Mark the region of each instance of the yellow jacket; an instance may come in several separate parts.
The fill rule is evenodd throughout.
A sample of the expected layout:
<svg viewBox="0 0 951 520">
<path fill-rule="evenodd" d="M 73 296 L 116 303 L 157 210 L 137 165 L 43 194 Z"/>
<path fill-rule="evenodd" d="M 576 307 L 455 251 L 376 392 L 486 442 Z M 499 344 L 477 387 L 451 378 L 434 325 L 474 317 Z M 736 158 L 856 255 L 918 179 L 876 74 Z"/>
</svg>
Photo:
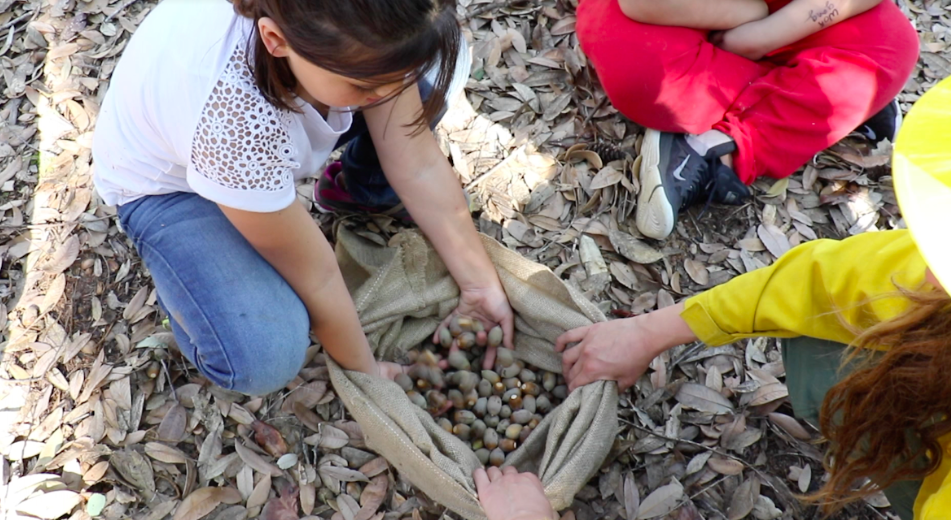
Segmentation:
<svg viewBox="0 0 951 520">
<path fill-rule="evenodd" d="M 682 316 L 700 340 L 711 346 L 725 345 L 744 338 L 763 336 L 782 337 L 809 336 L 848 344 L 856 337 L 841 321 L 841 317 L 859 329 L 893 317 L 907 308 L 908 300 L 895 294 L 896 285 L 914 289 L 923 283 L 926 265 L 913 241 L 911 234 L 905 230 L 861 234 L 842 241 L 828 240 L 812 241 L 792 249 L 771 266 L 751 272 L 687 300 Z M 915 504 L 915 518 L 922 520 L 946 519 L 951 509 L 951 434 L 941 439 L 946 454 L 939 469 L 925 478 Z"/>
</svg>

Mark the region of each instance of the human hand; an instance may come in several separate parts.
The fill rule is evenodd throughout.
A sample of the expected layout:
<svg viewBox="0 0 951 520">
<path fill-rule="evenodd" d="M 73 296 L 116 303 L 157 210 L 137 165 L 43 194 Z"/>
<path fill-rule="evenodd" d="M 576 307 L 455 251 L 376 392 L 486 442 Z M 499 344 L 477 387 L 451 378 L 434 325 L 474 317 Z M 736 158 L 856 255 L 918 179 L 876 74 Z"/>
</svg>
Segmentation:
<svg viewBox="0 0 951 520">
<path fill-rule="evenodd" d="M 710 36 L 710 42 L 722 49 L 754 61 L 760 60 L 764 56 L 780 46 L 773 44 L 773 37 L 768 23 L 769 17 L 763 19 L 746 23 L 729 30 L 712 32 Z"/>
<path fill-rule="evenodd" d="M 571 391 L 579 387 L 597 380 L 613 380 L 618 382 L 619 389 L 623 390 L 633 385 L 646 370 L 653 359 L 666 349 L 698 339 L 680 316 L 683 309 L 683 302 L 645 315 L 595 324 L 570 330 L 557 338 L 555 350 L 562 353 L 563 373 Z M 565 350 L 569 343 L 577 343 L 575 347 Z"/>
<path fill-rule="evenodd" d="M 554 511 L 544 492 L 542 485 L 537 476 L 531 473 L 520 473 L 512 466 L 501 469 L 493 466 L 487 470 L 483 468 L 476 469 L 473 475 L 477 489 L 479 499 L 488 520 L 539 520 L 548 519 L 557 520 L 558 516 Z"/>
<path fill-rule="evenodd" d="M 439 330 L 448 326 L 453 316 L 458 315 L 466 316 L 478 320 L 482 323 L 485 330 L 476 334 L 476 344 L 481 345 L 487 345 L 488 331 L 497 325 L 501 326 L 503 333 L 503 346 L 513 349 L 514 323 L 514 315 L 504 291 L 499 283 L 485 288 L 465 288 L 461 290 L 458 306 L 437 328 L 433 336 L 433 343 L 439 343 Z M 483 365 L 483 369 L 492 369 L 496 356 L 496 346 L 490 345 L 486 348 Z M 454 340 L 449 353 L 460 349 Z"/>
<path fill-rule="evenodd" d="M 377 361 L 377 367 L 379 376 L 389 380 L 394 380 L 396 376 L 406 371 L 406 367 L 397 363 Z"/>
</svg>

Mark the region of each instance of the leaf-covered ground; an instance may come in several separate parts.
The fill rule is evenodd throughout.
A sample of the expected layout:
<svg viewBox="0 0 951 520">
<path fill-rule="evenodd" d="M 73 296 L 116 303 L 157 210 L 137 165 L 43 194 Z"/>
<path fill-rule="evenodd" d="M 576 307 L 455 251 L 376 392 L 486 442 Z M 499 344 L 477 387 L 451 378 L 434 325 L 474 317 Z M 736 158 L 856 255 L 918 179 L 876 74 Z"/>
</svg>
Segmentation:
<svg viewBox="0 0 951 520">
<path fill-rule="evenodd" d="M 315 345 L 299 378 L 281 392 L 252 399 L 210 386 L 178 353 L 164 327 L 149 274 L 116 224 L 114 208 L 102 206 L 92 192 L 90 145 L 99 107 L 123 47 L 156 0 L 0 0 L 0 322 L 4 331 L 0 369 L 0 514 L 3 518 L 216 519 L 266 518 L 419 519 L 452 515 L 413 488 L 406 479 L 364 445 L 362 434 L 330 387 L 323 355 Z M 437 130 L 440 143 L 470 194 L 478 228 L 528 257 L 547 265 L 616 318 L 648 312 L 772 262 L 793 245 L 820 237 L 839 237 L 902 225 L 891 184 L 888 146 L 873 150 L 858 137 L 834 146 L 788 180 L 756 182 L 754 202 L 742 207 L 690 211 L 669 240 L 659 243 L 640 238 L 631 220 L 638 187 L 635 172 L 642 129 L 617 114 L 598 86 L 574 35 L 574 0 L 460 1 L 458 9 L 475 56 L 466 97 L 454 106 Z M 793 496 L 816 489 L 823 476 L 815 429 L 791 417 L 777 341 L 760 339 L 713 349 L 688 344 L 657 359 L 635 389 L 621 396 L 620 431 L 611 457 L 562 518 L 676 518 L 820 518 Z M 900 100 L 904 110 L 949 70 L 947 1 L 898 1 L 921 35 L 922 57 Z M 400 228 L 393 220 L 373 218 L 342 221 L 361 235 L 382 244 Z M 881 497 L 851 506 L 835 518 L 887 518 L 886 502 Z M 313 183 L 300 185 L 301 199 L 309 204 Z M 329 234 L 334 219 L 315 214 Z"/>
</svg>

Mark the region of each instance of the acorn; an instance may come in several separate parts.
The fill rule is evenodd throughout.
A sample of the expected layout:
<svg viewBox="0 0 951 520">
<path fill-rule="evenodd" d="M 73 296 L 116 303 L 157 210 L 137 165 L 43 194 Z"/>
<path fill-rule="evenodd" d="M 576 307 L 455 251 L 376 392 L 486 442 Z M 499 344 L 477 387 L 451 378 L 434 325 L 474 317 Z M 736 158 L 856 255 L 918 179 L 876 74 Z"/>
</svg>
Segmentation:
<svg viewBox="0 0 951 520">
<path fill-rule="evenodd" d="M 430 413 L 435 414 L 445 411 L 448 400 L 446 396 L 437 390 L 432 390 L 426 393 L 426 399 Z"/>
<path fill-rule="evenodd" d="M 484 420 L 488 428 L 494 428 L 500 423 L 501 419 L 496 415 L 485 415 Z"/>
<path fill-rule="evenodd" d="M 474 407 L 480 397 L 476 389 L 472 389 L 464 395 L 465 401 L 465 407 L 470 408 Z"/>
<path fill-rule="evenodd" d="M 437 425 L 449 433 L 453 433 L 453 426 L 451 422 L 446 417 L 442 417 L 437 420 Z"/>
<path fill-rule="evenodd" d="M 483 416 L 486 414 L 487 404 L 487 398 L 483 397 L 480 397 L 472 408 L 472 411 L 478 416 Z"/>
<path fill-rule="evenodd" d="M 496 361 L 500 367 L 507 367 L 513 364 L 515 360 L 513 351 L 506 348 L 497 348 Z M 490 332 L 489 346 L 492 346 L 492 332 Z M 501 335 L 501 327 L 497 327 L 493 331 L 498 329 L 500 337 Z M 501 344 L 501 336 L 498 343 Z"/>
<path fill-rule="evenodd" d="M 507 391 L 514 388 L 518 388 L 521 384 L 521 381 L 517 378 L 513 377 L 514 378 L 507 378 L 502 381 Z"/>
<path fill-rule="evenodd" d="M 471 429 L 469 425 L 462 423 L 456 424 L 452 427 L 452 433 L 457 436 L 461 440 L 469 440 L 471 431 Z"/>
<path fill-rule="evenodd" d="M 527 424 L 526 427 L 532 429 L 536 428 L 540 422 L 540 421 L 537 417 L 533 417 Z"/>
<path fill-rule="evenodd" d="M 491 416 L 498 416 L 503 406 L 501 397 L 493 395 L 487 399 L 487 406 L 486 413 Z"/>
<path fill-rule="evenodd" d="M 496 427 L 495 429 L 499 434 L 504 436 L 506 429 L 511 425 L 511 421 L 508 419 L 502 419 Z"/>
<path fill-rule="evenodd" d="M 505 431 L 505 437 L 516 441 L 523 428 L 523 424 L 510 424 Z"/>
<path fill-rule="evenodd" d="M 556 385 L 556 375 L 551 372 L 545 372 L 542 377 L 542 385 L 545 390 L 549 392 L 553 390 Z"/>
<path fill-rule="evenodd" d="M 439 341 L 441 346 L 446 349 L 450 348 L 452 343 L 453 337 L 448 328 L 442 327 L 439 331 Z"/>
<path fill-rule="evenodd" d="M 487 430 L 487 426 L 484 421 L 480 420 L 476 420 L 470 425 L 470 429 L 472 438 L 478 439 L 482 439 L 486 430 Z"/>
<path fill-rule="evenodd" d="M 477 385 L 477 391 L 481 397 L 489 397 L 492 393 L 492 384 L 488 381 L 482 378 Z"/>
<path fill-rule="evenodd" d="M 489 464 L 490 453 L 489 449 L 481 448 L 475 450 L 475 454 L 480 463 L 484 466 Z"/>
<path fill-rule="evenodd" d="M 511 421 L 518 424 L 523 425 L 527 424 L 533 417 L 533 413 L 524 409 L 514 411 L 511 416 Z"/>
<path fill-rule="evenodd" d="M 470 331 L 477 334 L 480 332 L 484 332 L 485 330 L 484 324 L 479 320 L 473 318 L 473 322 L 471 328 L 470 326 Z"/>
<path fill-rule="evenodd" d="M 465 316 L 458 316 L 458 322 L 459 326 L 463 333 L 471 331 L 474 325 L 475 321 L 471 317 Z"/>
<path fill-rule="evenodd" d="M 487 429 L 483 435 L 483 443 L 486 448 L 491 450 L 497 448 L 499 441 L 499 437 L 498 432 L 494 429 Z"/>
<path fill-rule="evenodd" d="M 453 415 L 453 421 L 456 423 L 462 423 L 467 425 L 471 425 L 476 419 L 475 415 L 471 411 L 465 410 L 457 410 Z"/>
<path fill-rule="evenodd" d="M 536 411 L 542 413 L 547 413 L 552 407 L 550 401 L 547 395 L 541 395 L 535 398 L 535 403 Z M 524 399 L 523 401 L 523 407 L 524 405 Z"/>
<path fill-rule="evenodd" d="M 501 440 L 500 439 L 499 447 L 502 451 L 507 453 L 513 451 L 517 448 L 518 444 L 516 440 L 506 438 Z"/>
<path fill-rule="evenodd" d="M 482 379 L 487 381 L 492 384 L 498 383 L 502 379 L 497 372 L 490 370 L 482 370 L 481 373 Z"/>
<path fill-rule="evenodd" d="M 478 383 L 479 377 L 475 374 L 471 372 L 456 372 L 463 375 L 460 379 L 458 386 L 459 389 L 464 393 L 468 392 L 474 389 Z"/>
<path fill-rule="evenodd" d="M 461 326 L 460 321 L 460 315 L 454 315 L 450 321 L 449 328 L 450 332 L 453 337 L 457 337 L 464 332 Z"/>
<path fill-rule="evenodd" d="M 499 448 L 495 448 L 490 452 L 489 459 L 489 464 L 493 466 L 498 467 L 504 463 L 505 459 L 505 455 L 503 450 Z"/>
<path fill-rule="evenodd" d="M 471 441 L 470 446 L 473 451 L 479 450 L 484 448 L 484 444 L 482 440 L 480 439 L 476 439 Z M 476 437 L 473 434 L 472 437 Z"/>
<path fill-rule="evenodd" d="M 448 363 L 451 367 L 457 369 L 455 370 L 469 371 L 471 368 L 470 362 L 464 353 L 459 351 L 455 351 L 450 353 L 448 357 Z"/>
<path fill-rule="evenodd" d="M 557 385 L 552 391 L 552 395 L 556 398 L 560 400 L 566 399 L 568 394 L 568 389 L 566 385 Z"/>
<path fill-rule="evenodd" d="M 155 379 L 159 376 L 161 369 L 161 364 L 157 361 L 153 361 L 149 363 L 146 369 L 146 373 L 147 377 L 151 379 Z"/>
<path fill-rule="evenodd" d="M 537 409 L 537 400 L 535 396 L 530 394 L 528 395 L 524 395 L 522 401 L 522 408 L 528 411 L 532 414 L 535 414 Z"/>
<path fill-rule="evenodd" d="M 417 359 L 417 363 L 426 366 L 430 367 L 435 368 L 439 360 L 435 353 L 429 350 L 422 350 L 419 355 Z"/>
<path fill-rule="evenodd" d="M 502 406 L 501 410 L 499 412 L 499 417 L 506 419 L 510 417 L 512 412 L 512 410 L 510 406 L 506 404 Z"/>
<path fill-rule="evenodd" d="M 460 349 L 464 350 L 468 350 L 473 347 L 476 343 L 476 337 L 474 333 L 470 332 L 465 332 L 457 337 L 457 343 Z"/>
<path fill-rule="evenodd" d="M 501 326 L 497 325 L 489 331 L 488 343 L 490 347 L 497 347 L 502 344 L 502 336 L 503 334 Z"/>
<path fill-rule="evenodd" d="M 536 382 L 537 378 L 536 374 L 532 370 L 525 368 L 519 374 L 518 378 L 524 383 L 532 382 L 532 383 Z"/>
<path fill-rule="evenodd" d="M 447 393 L 447 398 L 452 402 L 453 406 L 457 409 L 461 409 L 465 407 L 465 400 L 461 391 L 457 389 L 450 389 Z"/>
<path fill-rule="evenodd" d="M 413 390 L 415 384 L 413 380 L 408 375 L 404 373 L 400 373 L 395 377 L 395 381 L 403 390 L 405 392 Z"/>
<path fill-rule="evenodd" d="M 520 444 L 524 444 L 524 443 L 532 432 L 533 430 L 534 429 L 528 427 L 524 427 L 521 431 L 519 435 L 518 442 Z"/>
<path fill-rule="evenodd" d="M 523 394 L 531 395 L 536 396 L 540 395 L 541 391 L 541 387 L 534 382 L 523 382 L 520 388 Z"/>
<path fill-rule="evenodd" d="M 423 409 L 427 409 L 427 403 L 426 398 L 416 391 L 410 391 L 405 393 L 412 403 L 419 407 Z"/>
<path fill-rule="evenodd" d="M 493 384 L 493 393 L 495 393 L 501 395 L 506 389 L 505 384 L 501 381 L 500 381 Z"/>
<path fill-rule="evenodd" d="M 500 374 L 503 379 L 514 378 L 518 376 L 522 369 L 518 367 L 518 365 L 514 363 L 506 367 L 502 368 Z"/>
<path fill-rule="evenodd" d="M 503 403 L 507 403 L 515 397 L 522 397 L 522 390 L 517 387 L 508 390 L 503 394 L 502 399 Z"/>
<path fill-rule="evenodd" d="M 522 408 L 522 404 L 523 398 L 518 395 L 514 395 L 510 397 L 508 402 L 508 406 L 514 411 Z"/>
</svg>

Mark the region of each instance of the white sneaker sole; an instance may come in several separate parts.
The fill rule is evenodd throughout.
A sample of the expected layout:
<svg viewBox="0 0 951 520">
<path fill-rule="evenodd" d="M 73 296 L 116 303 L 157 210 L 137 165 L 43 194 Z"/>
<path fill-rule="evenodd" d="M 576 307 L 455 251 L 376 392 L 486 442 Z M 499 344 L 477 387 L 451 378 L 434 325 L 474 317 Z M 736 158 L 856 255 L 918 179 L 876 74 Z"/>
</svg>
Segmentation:
<svg viewBox="0 0 951 520">
<path fill-rule="evenodd" d="M 669 203 L 663 188 L 659 166 L 660 158 L 660 140 L 661 132 L 649 128 L 645 135 L 641 151 L 642 156 L 639 174 L 640 190 L 636 212 L 636 225 L 639 231 L 645 236 L 660 240 L 667 238 L 673 231 L 676 216 L 673 209 Z"/>
</svg>

